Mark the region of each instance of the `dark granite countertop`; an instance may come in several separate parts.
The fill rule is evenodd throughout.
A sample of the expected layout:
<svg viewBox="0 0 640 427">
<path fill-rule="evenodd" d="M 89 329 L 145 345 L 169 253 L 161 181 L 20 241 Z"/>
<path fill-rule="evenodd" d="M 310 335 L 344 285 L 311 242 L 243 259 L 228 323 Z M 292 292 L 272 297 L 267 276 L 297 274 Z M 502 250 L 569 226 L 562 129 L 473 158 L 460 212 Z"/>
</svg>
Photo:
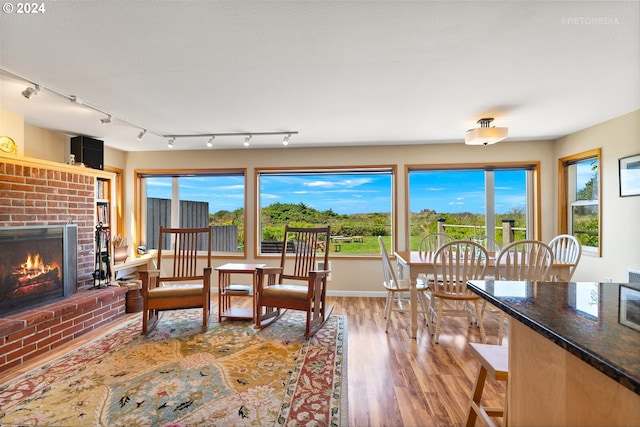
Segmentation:
<svg viewBox="0 0 640 427">
<path fill-rule="evenodd" d="M 640 395 L 640 284 L 627 284 L 587 282 L 530 282 L 482 280 L 469 281 L 469 289 L 517 320 L 539 333 L 619 383 Z"/>
</svg>

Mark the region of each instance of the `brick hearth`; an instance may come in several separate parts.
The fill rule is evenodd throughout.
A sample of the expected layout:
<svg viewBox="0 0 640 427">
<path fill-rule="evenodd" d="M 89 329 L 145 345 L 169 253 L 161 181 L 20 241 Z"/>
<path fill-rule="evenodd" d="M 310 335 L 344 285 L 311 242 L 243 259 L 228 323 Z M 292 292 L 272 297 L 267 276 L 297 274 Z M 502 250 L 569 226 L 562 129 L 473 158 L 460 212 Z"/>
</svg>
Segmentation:
<svg viewBox="0 0 640 427">
<path fill-rule="evenodd" d="M 71 296 L 64 300 L 26 311 L 0 318 L 0 372 L 19 365 L 26 361 L 42 355 L 125 314 L 126 287 L 108 287 L 104 289 L 81 289 Z"/>
</svg>

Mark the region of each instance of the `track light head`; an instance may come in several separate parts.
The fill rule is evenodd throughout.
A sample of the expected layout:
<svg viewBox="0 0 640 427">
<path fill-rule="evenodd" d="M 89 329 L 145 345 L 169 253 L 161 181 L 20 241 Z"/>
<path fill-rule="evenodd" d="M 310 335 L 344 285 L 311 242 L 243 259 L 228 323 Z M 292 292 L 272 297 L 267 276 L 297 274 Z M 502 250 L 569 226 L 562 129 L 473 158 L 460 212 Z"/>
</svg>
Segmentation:
<svg viewBox="0 0 640 427">
<path fill-rule="evenodd" d="M 39 85 L 34 85 L 34 87 L 28 87 L 23 91 L 21 93 L 26 99 L 30 99 L 34 96 L 38 94 L 39 90 Z"/>
<path fill-rule="evenodd" d="M 282 144 L 285 146 L 287 146 L 289 144 L 290 134 L 283 136 Z"/>
<path fill-rule="evenodd" d="M 250 145 L 251 135 L 249 135 L 245 137 L 244 142 L 244 146 L 247 147 Z"/>
<path fill-rule="evenodd" d="M 108 124 L 112 122 L 112 120 L 113 120 L 111 115 L 108 115 L 108 117 L 100 119 L 101 124 Z"/>
<path fill-rule="evenodd" d="M 147 132 L 147 130 L 146 129 L 142 129 L 138 135 L 137 138 L 138 140 L 142 140 L 145 135 Z"/>
<path fill-rule="evenodd" d="M 169 149 L 170 148 L 173 148 L 174 144 L 175 138 L 170 138 L 167 145 Z"/>
</svg>

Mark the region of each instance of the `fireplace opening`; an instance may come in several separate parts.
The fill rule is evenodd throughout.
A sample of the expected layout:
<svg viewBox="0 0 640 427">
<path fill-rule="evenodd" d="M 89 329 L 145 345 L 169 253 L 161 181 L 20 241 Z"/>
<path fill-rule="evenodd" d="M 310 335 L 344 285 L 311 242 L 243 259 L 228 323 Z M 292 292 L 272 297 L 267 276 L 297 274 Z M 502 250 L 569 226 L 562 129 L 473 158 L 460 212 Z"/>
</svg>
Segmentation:
<svg viewBox="0 0 640 427">
<path fill-rule="evenodd" d="M 76 291 L 77 267 L 77 224 L 52 226 L 0 227 L 0 317 L 32 308 L 67 297 Z"/>
</svg>

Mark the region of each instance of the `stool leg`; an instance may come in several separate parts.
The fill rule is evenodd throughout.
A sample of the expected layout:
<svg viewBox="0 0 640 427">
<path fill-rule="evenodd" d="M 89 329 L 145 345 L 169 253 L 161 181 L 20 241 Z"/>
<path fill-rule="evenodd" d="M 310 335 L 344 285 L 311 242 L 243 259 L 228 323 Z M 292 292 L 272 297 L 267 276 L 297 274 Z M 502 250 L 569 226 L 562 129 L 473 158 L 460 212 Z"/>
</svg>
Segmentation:
<svg viewBox="0 0 640 427">
<path fill-rule="evenodd" d="M 478 373 L 474 387 L 467 420 L 466 427 L 473 427 L 479 414 L 481 403 L 482 395 L 487 375 L 487 371 L 481 363 Z"/>
</svg>

